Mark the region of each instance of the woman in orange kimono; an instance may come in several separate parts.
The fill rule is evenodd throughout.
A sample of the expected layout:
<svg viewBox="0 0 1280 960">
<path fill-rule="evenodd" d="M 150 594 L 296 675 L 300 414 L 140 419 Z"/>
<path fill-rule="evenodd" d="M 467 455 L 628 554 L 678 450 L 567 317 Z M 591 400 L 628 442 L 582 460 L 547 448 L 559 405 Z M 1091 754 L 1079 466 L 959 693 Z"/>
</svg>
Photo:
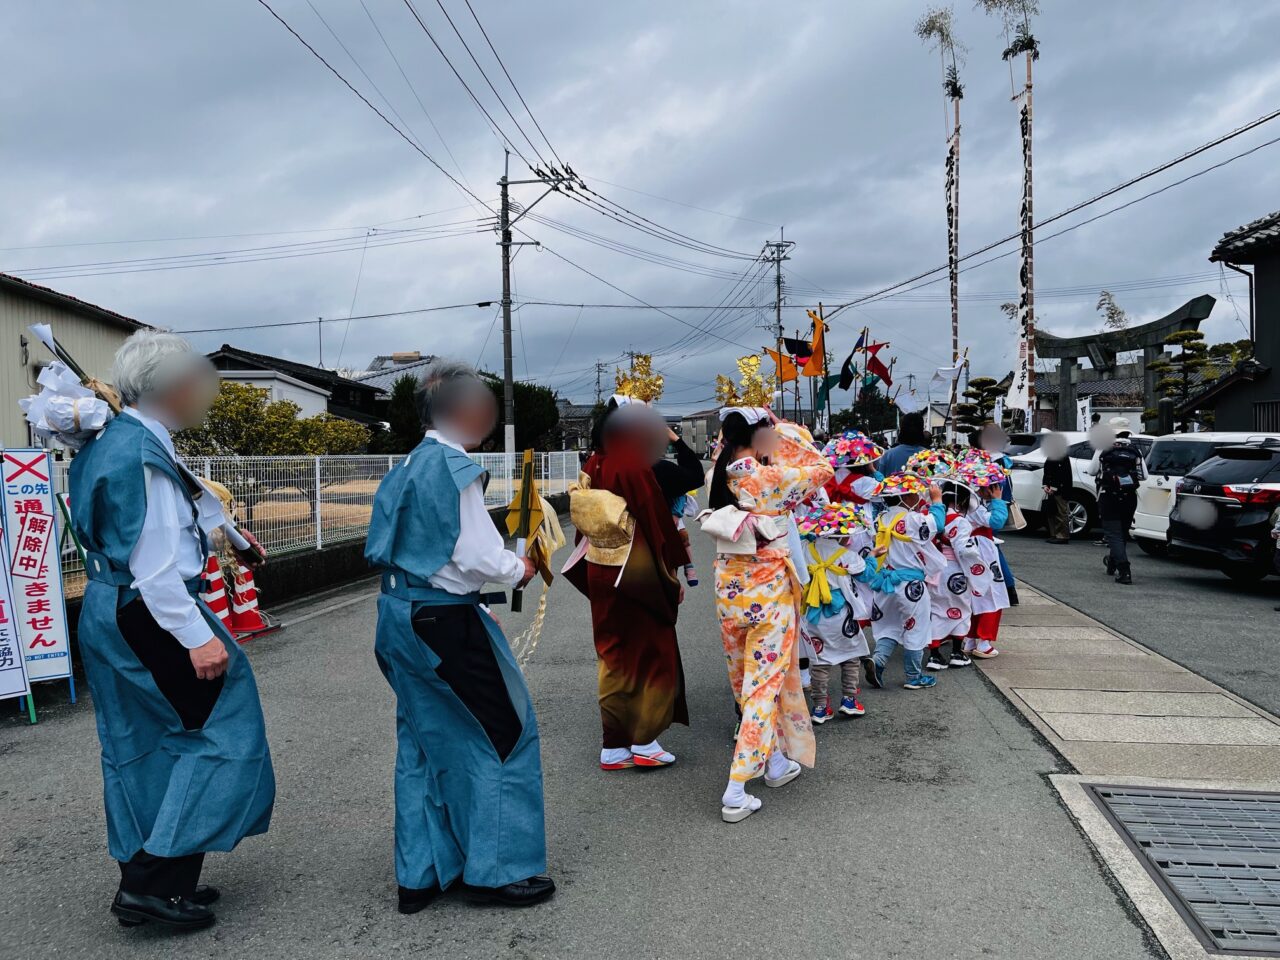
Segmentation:
<svg viewBox="0 0 1280 960">
<path fill-rule="evenodd" d="M 732 689 L 742 714 L 727 788 L 722 797 L 722 819 L 737 823 L 761 808 L 761 801 L 745 792 L 745 783 L 763 774 L 767 787 L 781 787 L 798 777 L 802 766 L 813 767 L 815 743 L 798 667 L 801 591 L 788 546 L 789 513 L 831 479 L 834 471 L 802 426 L 776 422 L 768 408 L 728 407 L 721 411 L 723 446 L 714 466 L 703 529 L 717 538 L 716 580 L 717 610 Z"/>
</svg>

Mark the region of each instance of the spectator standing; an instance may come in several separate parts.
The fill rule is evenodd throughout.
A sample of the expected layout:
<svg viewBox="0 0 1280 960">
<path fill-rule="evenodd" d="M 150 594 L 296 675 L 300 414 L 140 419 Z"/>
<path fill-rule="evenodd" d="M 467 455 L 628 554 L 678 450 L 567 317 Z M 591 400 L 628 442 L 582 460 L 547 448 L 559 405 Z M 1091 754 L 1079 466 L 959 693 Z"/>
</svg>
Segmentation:
<svg viewBox="0 0 1280 960">
<path fill-rule="evenodd" d="M 1059 433 L 1045 439 L 1044 445 L 1046 459 L 1043 471 L 1043 488 L 1045 495 L 1043 510 L 1049 535 L 1048 542 L 1055 544 L 1068 544 L 1070 534 L 1069 509 L 1066 495 L 1073 482 L 1072 469 L 1065 442 Z"/>
<path fill-rule="evenodd" d="M 884 475 L 901 472 L 910 457 L 931 445 L 931 438 L 925 429 L 923 416 L 917 412 L 902 416 L 896 443 L 888 449 L 877 465 L 879 472 Z"/>
<path fill-rule="evenodd" d="M 1128 585 L 1132 584 L 1131 569 L 1127 554 L 1126 539 L 1135 515 L 1138 485 L 1146 476 L 1141 453 L 1132 443 L 1128 420 L 1123 417 L 1113 417 L 1108 424 L 1115 432 L 1114 443 L 1104 449 L 1096 441 L 1094 445 L 1100 448 L 1085 471 L 1097 477 L 1099 517 L 1108 549 L 1104 562 L 1108 574 L 1114 576 L 1117 583 Z"/>
</svg>

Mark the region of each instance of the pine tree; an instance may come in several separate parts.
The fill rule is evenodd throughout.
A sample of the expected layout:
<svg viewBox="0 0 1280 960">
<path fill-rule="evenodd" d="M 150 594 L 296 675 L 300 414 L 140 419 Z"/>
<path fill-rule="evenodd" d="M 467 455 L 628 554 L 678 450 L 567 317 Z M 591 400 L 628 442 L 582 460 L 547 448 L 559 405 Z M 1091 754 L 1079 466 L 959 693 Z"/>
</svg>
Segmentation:
<svg viewBox="0 0 1280 960">
<path fill-rule="evenodd" d="M 1164 344 L 1179 350 L 1176 354 L 1164 356 L 1148 365 L 1149 369 L 1161 375 L 1155 387 L 1159 393 L 1174 398 L 1176 408 L 1183 406 L 1193 395 L 1193 375 L 1209 366 L 1208 349 L 1201 332 L 1194 330 L 1174 332 L 1164 339 Z M 1185 417 L 1180 422 L 1181 430 L 1189 429 L 1189 419 Z"/>
<path fill-rule="evenodd" d="M 954 404 L 953 411 L 957 427 L 962 430 L 971 432 L 980 428 L 991 421 L 996 401 L 1005 391 L 999 387 L 995 378 L 982 376 L 970 379 L 962 395 L 967 400 Z"/>
</svg>

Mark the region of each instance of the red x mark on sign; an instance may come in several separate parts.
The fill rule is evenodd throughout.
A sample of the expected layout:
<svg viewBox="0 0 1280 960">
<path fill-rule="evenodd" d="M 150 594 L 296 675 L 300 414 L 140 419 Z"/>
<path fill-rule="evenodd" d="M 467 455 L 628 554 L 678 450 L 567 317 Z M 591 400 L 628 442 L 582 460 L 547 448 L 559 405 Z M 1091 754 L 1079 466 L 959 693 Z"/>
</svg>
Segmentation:
<svg viewBox="0 0 1280 960">
<path fill-rule="evenodd" d="M 37 470 L 36 466 L 42 464 L 45 458 L 45 454 L 38 454 L 28 461 L 24 461 L 13 454 L 4 453 L 4 461 L 14 465 L 17 469 L 11 474 L 5 471 L 5 483 L 11 482 L 25 473 L 30 473 L 39 480 L 47 482 L 49 478 Z"/>
</svg>

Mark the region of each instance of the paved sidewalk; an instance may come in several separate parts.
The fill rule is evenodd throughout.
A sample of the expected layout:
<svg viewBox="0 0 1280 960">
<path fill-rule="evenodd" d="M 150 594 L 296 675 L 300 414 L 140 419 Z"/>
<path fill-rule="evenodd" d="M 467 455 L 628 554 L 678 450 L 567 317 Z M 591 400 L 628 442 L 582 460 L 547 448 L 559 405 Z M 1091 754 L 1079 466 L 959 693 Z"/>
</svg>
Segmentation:
<svg viewBox="0 0 1280 960">
<path fill-rule="evenodd" d="M 1091 785 L 1179 790 L 1280 792 L 1280 719 L 1023 582 L 1019 588 L 1022 604 L 1006 612 L 1001 631 L 1001 657 L 980 662 L 980 669 L 1077 772 L 1052 774 L 1049 779 L 1107 867 L 1174 960 L 1198 960 L 1212 956 L 1153 879 L 1143 858 L 1136 855 L 1108 820 L 1088 789 Z M 1255 902 L 1259 893 L 1244 891 L 1247 902 Z M 1212 848 L 1200 856 L 1214 859 Z"/>
</svg>

